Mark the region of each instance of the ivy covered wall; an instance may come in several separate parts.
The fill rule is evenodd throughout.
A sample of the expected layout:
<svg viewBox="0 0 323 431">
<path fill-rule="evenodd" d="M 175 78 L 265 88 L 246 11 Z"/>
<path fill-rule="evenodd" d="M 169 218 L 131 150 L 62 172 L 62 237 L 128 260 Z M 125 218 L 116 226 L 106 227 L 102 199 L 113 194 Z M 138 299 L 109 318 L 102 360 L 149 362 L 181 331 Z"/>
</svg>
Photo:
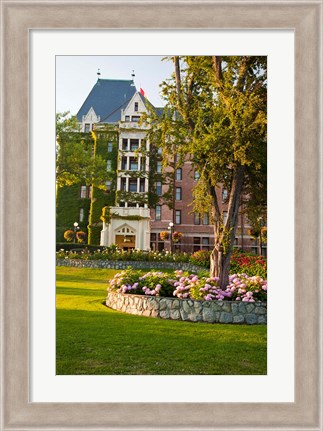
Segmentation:
<svg viewBox="0 0 323 431">
<path fill-rule="evenodd" d="M 87 197 L 81 199 L 81 182 L 71 185 L 57 188 L 56 211 L 56 242 L 65 242 L 63 235 L 67 229 L 73 229 L 73 222 L 78 222 L 81 230 L 87 232 L 88 236 L 87 240 L 88 244 L 96 245 L 100 245 L 100 234 L 102 227 L 102 222 L 100 219 L 103 206 L 115 206 L 116 192 L 117 167 L 118 153 L 118 131 L 111 127 L 111 129 L 84 134 L 85 133 L 77 133 L 69 134 L 65 142 L 61 143 L 63 149 L 65 145 L 73 145 L 74 142 L 84 142 L 84 145 L 92 147 L 92 152 L 93 156 L 99 155 L 104 159 L 107 164 L 110 159 L 111 165 L 108 174 L 108 181 L 112 183 L 108 187 L 105 183 L 99 186 L 92 186 L 91 198 L 89 193 L 89 185 L 87 188 Z M 84 217 L 82 223 L 80 220 L 80 209 L 82 208 L 84 212 Z"/>
<path fill-rule="evenodd" d="M 102 222 L 101 218 L 102 212 L 102 208 L 106 206 L 114 206 L 116 201 L 117 172 L 118 156 L 118 139 L 119 135 L 117 131 L 111 128 L 111 130 L 95 132 L 94 141 L 94 156 L 100 156 L 107 161 L 105 162 L 111 161 L 111 166 L 109 172 L 109 181 L 112 183 L 108 186 L 104 185 L 102 187 L 93 187 L 92 192 L 92 196 L 90 208 L 88 231 L 88 243 L 92 245 L 100 245 L 100 238 L 102 227 Z"/>
<path fill-rule="evenodd" d="M 81 230 L 87 233 L 87 222 L 89 214 L 90 204 L 90 198 L 80 198 L 81 185 L 66 186 L 60 189 L 57 194 L 57 202 L 56 225 L 56 242 L 65 242 L 63 235 L 66 230 L 71 229 L 73 230 L 73 223 L 78 222 Z M 84 208 L 84 221 L 80 223 L 79 217 L 81 208 Z"/>
</svg>

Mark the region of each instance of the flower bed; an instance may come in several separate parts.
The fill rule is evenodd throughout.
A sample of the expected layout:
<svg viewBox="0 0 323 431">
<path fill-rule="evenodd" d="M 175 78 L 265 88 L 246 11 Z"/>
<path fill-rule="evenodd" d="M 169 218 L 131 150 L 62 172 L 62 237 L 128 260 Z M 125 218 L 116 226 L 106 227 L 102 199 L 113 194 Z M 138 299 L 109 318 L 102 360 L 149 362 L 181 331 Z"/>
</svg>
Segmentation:
<svg viewBox="0 0 323 431">
<path fill-rule="evenodd" d="M 210 251 L 200 250 L 192 254 L 184 253 L 171 253 L 167 251 L 160 252 L 135 250 L 129 252 L 117 250 L 113 247 L 101 248 L 91 253 L 85 246 L 85 249 L 79 250 L 67 251 L 63 249 L 59 250 L 56 254 L 57 260 L 67 260 L 71 261 L 75 260 L 92 261 L 135 262 L 156 262 L 160 263 L 167 262 L 189 263 L 195 265 L 205 268 L 209 268 L 210 258 Z M 232 273 L 240 274 L 247 273 L 248 275 L 259 276 L 265 279 L 267 276 L 267 262 L 265 257 L 238 251 L 233 251 L 230 265 Z"/>
<path fill-rule="evenodd" d="M 253 302 L 266 302 L 267 296 L 267 281 L 258 276 L 252 276 L 250 277 L 246 274 L 234 274 L 229 277 L 229 283 L 225 290 L 221 289 L 218 284 L 218 278 L 214 277 L 202 276 L 178 270 L 171 274 L 165 273 L 158 271 L 152 271 L 142 275 L 142 271 L 136 271 L 131 268 L 116 274 L 113 279 L 109 281 L 108 291 L 113 291 L 125 294 L 129 293 L 131 294 L 161 297 L 170 297 L 174 296 L 181 299 L 189 299 L 209 301 L 224 301 L 228 300 L 232 301 Z"/>
</svg>

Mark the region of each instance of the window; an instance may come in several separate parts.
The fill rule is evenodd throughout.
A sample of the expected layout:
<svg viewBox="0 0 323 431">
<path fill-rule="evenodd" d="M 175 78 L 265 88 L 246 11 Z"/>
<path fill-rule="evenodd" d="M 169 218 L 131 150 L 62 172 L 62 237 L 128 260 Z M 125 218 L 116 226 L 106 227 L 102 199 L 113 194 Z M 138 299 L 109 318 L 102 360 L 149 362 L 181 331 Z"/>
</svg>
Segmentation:
<svg viewBox="0 0 323 431">
<path fill-rule="evenodd" d="M 182 179 L 182 168 L 177 168 L 176 171 L 176 179 L 177 181 L 181 181 Z"/>
<path fill-rule="evenodd" d="M 110 192 L 109 191 L 111 190 L 111 183 L 112 185 L 111 181 L 107 181 L 106 184 L 106 191 Z"/>
<path fill-rule="evenodd" d="M 111 171 L 112 164 L 111 160 L 107 160 L 107 171 Z"/>
<path fill-rule="evenodd" d="M 200 250 L 201 249 L 200 242 L 200 237 L 193 237 L 193 251 L 195 252 Z"/>
<path fill-rule="evenodd" d="M 128 139 L 124 139 L 126 138 L 122 139 L 122 149 L 123 151 L 127 151 L 128 149 Z"/>
<path fill-rule="evenodd" d="M 225 224 L 226 223 L 228 214 L 227 211 L 223 211 L 223 224 Z"/>
<path fill-rule="evenodd" d="M 156 207 L 156 211 L 155 220 L 161 220 L 161 205 L 157 205 Z"/>
<path fill-rule="evenodd" d="M 137 179 L 129 179 L 129 192 L 137 192 Z"/>
<path fill-rule="evenodd" d="M 139 139 L 130 139 L 130 151 L 132 151 L 132 152 L 138 149 L 139 147 Z"/>
<path fill-rule="evenodd" d="M 200 176 L 200 175 L 198 171 L 195 171 L 194 174 L 194 179 L 195 181 L 199 180 Z"/>
<path fill-rule="evenodd" d="M 202 240 L 202 246 L 203 244 L 202 250 L 209 250 L 209 238 L 205 237 L 203 237 Z"/>
<path fill-rule="evenodd" d="M 81 186 L 81 190 L 80 195 L 81 198 L 86 198 L 87 196 L 87 187 L 85 186 Z"/>
<path fill-rule="evenodd" d="M 108 142 L 108 152 L 112 152 L 113 146 L 112 142 Z"/>
<path fill-rule="evenodd" d="M 138 102 L 135 102 L 134 105 L 134 111 L 136 111 L 137 113 L 138 109 Z"/>
<path fill-rule="evenodd" d="M 84 131 L 85 133 L 89 133 L 90 131 L 90 124 L 88 123 L 87 122 L 84 126 Z"/>
<path fill-rule="evenodd" d="M 130 117 L 131 116 L 127 115 L 125 117 L 125 122 L 130 122 Z"/>
<path fill-rule="evenodd" d="M 224 188 L 222 190 L 222 201 L 225 202 L 227 201 L 228 197 L 228 190 Z"/>
<path fill-rule="evenodd" d="M 134 157 L 130 157 L 130 170 L 133 171 L 137 171 L 138 169 L 138 159 Z"/>
<path fill-rule="evenodd" d="M 181 210 L 176 210 L 175 213 L 175 224 L 181 224 Z"/>
<path fill-rule="evenodd" d="M 122 157 L 121 162 L 121 170 L 127 170 L 127 157 Z"/>
<path fill-rule="evenodd" d="M 80 208 L 79 217 L 79 222 L 83 222 L 84 220 L 84 209 L 82 208 Z"/>
<path fill-rule="evenodd" d="M 140 120 L 140 116 L 132 116 L 131 119 L 132 122 L 139 122 Z"/>
<path fill-rule="evenodd" d="M 176 187 L 175 200 L 178 201 L 182 200 L 182 188 L 180 187 Z"/>
<path fill-rule="evenodd" d="M 203 218 L 203 223 L 204 225 L 208 225 L 210 224 L 209 221 L 209 213 L 205 212 Z"/>
<path fill-rule="evenodd" d="M 121 191 L 126 191 L 126 178 L 121 178 Z"/>
<path fill-rule="evenodd" d="M 156 181 L 156 194 L 159 196 L 163 195 L 162 194 L 162 184 L 159 180 L 157 183 Z"/>
<path fill-rule="evenodd" d="M 194 214 L 194 224 L 196 225 L 200 225 L 200 214 L 196 212 Z"/>
<path fill-rule="evenodd" d="M 161 161 L 157 161 L 157 173 L 161 173 L 162 171 L 162 162 Z"/>
<path fill-rule="evenodd" d="M 161 155 L 162 153 L 162 149 L 160 146 L 157 151 L 157 154 Z"/>
<path fill-rule="evenodd" d="M 145 192 L 145 180 L 144 178 L 140 178 L 140 192 Z"/>
</svg>

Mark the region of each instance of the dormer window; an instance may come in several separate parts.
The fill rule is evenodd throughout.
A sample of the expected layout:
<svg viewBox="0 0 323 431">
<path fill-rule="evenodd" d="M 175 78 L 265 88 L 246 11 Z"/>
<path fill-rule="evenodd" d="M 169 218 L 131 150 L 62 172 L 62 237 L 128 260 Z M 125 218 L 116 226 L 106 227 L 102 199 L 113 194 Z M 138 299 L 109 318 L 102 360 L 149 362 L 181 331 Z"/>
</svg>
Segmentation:
<svg viewBox="0 0 323 431">
<path fill-rule="evenodd" d="M 127 115 L 125 117 L 125 122 L 130 122 L 130 117 L 131 116 Z"/>
<path fill-rule="evenodd" d="M 138 112 L 138 102 L 135 102 L 134 105 L 134 111 Z"/>
<path fill-rule="evenodd" d="M 90 124 L 88 123 L 86 123 L 84 127 L 84 131 L 85 133 L 89 133 L 91 129 L 90 128 Z"/>
<path fill-rule="evenodd" d="M 131 121 L 134 122 L 139 122 L 140 120 L 140 116 L 132 116 Z"/>
</svg>

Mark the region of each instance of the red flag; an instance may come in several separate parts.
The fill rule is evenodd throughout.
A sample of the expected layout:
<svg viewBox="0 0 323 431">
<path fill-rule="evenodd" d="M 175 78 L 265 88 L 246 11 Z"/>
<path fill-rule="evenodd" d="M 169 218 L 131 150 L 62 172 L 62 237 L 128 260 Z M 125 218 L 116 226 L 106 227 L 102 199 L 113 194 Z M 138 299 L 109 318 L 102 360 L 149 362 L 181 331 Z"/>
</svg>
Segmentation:
<svg viewBox="0 0 323 431">
<path fill-rule="evenodd" d="M 145 96 L 145 93 L 143 89 L 141 87 L 140 90 L 140 94 L 143 96 Z"/>
</svg>

